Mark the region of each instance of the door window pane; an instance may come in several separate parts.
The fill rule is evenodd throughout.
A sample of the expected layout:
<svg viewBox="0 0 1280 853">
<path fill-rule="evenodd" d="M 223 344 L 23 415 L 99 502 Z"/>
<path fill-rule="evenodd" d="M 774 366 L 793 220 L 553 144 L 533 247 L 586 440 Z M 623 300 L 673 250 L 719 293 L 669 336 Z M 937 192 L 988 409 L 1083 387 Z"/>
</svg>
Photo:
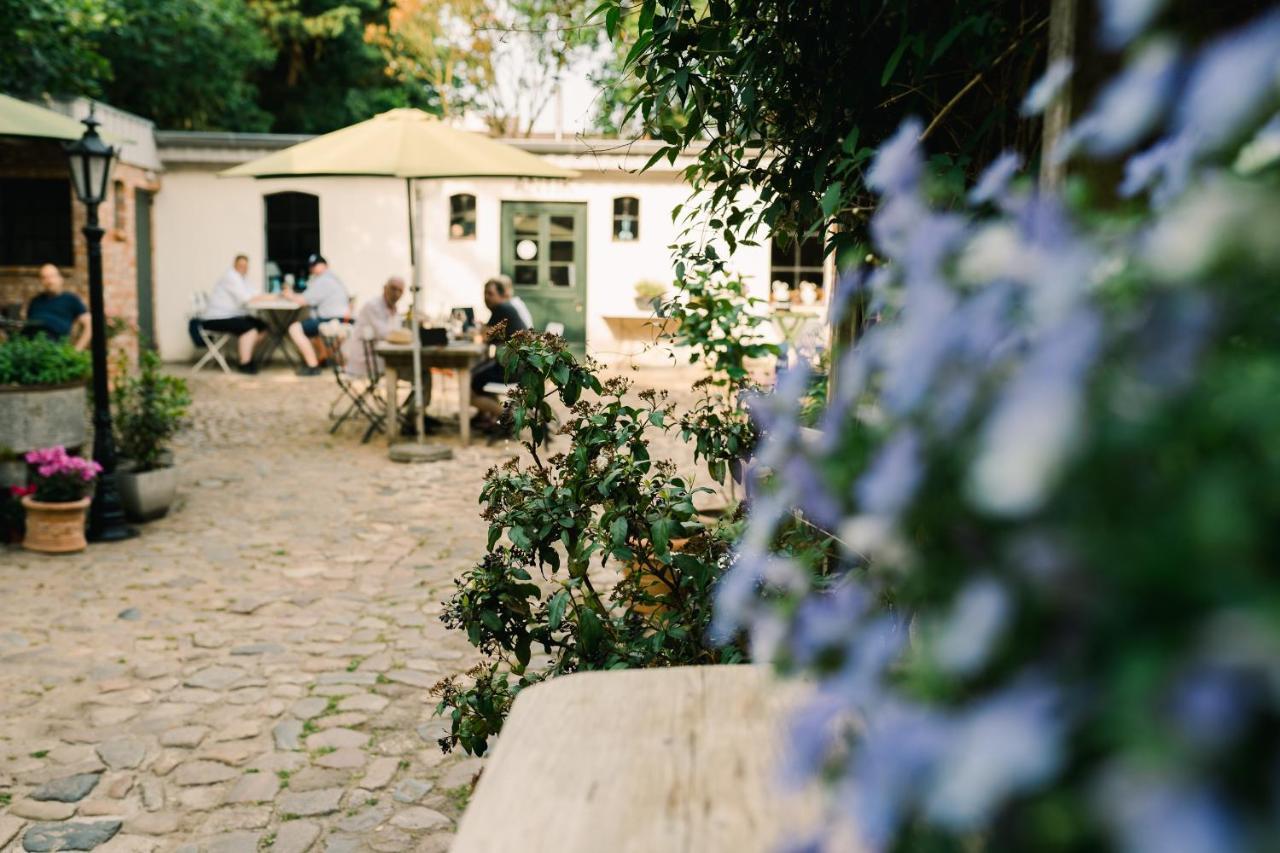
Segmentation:
<svg viewBox="0 0 1280 853">
<path fill-rule="evenodd" d="M 572 265 L 558 264 L 552 264 L 549 270 L 551 284 L 560 287 L 571 287 L 573 284 L 574 274 L 574 268 Z"/>
<path fill-rule="evenodd" d="M 512 219 L 514 233 L 522 235 L 537 235 L 539 230 L 538 223 L 538 217 L 535 215 L 515 215 Z"/>
<path fill-rule="evenodd" d="M 514 273 L 513 280 L 516 285 L 523 286 L 536 286 L 538 282 L 538 274 L 536 265 L 526 264 L 517 264 L 514 268 Z"/>
<path fill-rule="evenodd" d="M 550 216 L 550 235 L 554 238 L 572 238 L 574 234 L 574 228 L 575 222 L 573 216 Z"/>
<path fill-rule="evenodd" d="M 539 245 L 535 240 L 525 236 L 517 235 L 514 246 L 515 259 L 522 261 L 534 261 L 539 255 Z"/>
<path fill-rule="evenodd" d="M 551 241 L 550 250 L 550 260 L 554 262 L 572 262 L 574 259 L 574 243 L 571 241 L 558 241 Z"/>
</svg>

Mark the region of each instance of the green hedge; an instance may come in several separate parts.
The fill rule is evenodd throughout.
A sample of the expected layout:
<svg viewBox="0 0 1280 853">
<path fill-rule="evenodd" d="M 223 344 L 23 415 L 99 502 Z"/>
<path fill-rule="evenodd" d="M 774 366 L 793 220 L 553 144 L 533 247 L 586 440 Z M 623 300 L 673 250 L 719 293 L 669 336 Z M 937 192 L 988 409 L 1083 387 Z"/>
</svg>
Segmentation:
<svg viewBox="0 0 1280 853">
<path fill-rule="evenodd" d="M 51 339 L 42 335 L 32 338 L 16 338 L 0 343 L 0 385 L 41 386 L 59 385 L 86 381 L 91 375 L 91 360 L 88 353 L 76 350 L 70 343 Z"/>
</svg>

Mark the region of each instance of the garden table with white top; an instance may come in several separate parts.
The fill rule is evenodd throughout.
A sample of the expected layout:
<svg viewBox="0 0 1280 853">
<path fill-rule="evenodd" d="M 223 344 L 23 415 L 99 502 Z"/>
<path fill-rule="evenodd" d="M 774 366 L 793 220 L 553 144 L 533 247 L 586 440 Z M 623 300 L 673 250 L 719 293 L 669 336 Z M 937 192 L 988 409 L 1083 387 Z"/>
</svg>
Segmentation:
<svg viewBox="0 0 1280 853">
<path fill-rule="evenodd" d="M 459 370 L 459 424 L 461 440 L 464 445 L 470 441 L 470 418 L 471 394 L 470 371 L 472 367 L 488 358 L 489 348 L 487 344 L 462 341 L 440 346 L 422 346 L 420 362 L 424 373 L 433 368 Z M 375 353 L 385 361 L 385 394 L 387 434 L 390 443 L 394 443 L 400 436 L 397 389 L 401 374 L 411 378 L 413 370 L 413 347 L 411 343 L 400 344 L 383 341 L 375 345 Z M 425 405 L 425 401 L 420 401 L 418 405 Z"/>
<path fill-rule="evenodd" d="M 520 692 L 464 814 L 451 853 L 668 853 L 770 853 L 813 827 L 821 809 L 816 791 L 787 792 L 779 779 L 779 759 L 787 747 L 783 728 L 788 713 L 806 693 L 802 684 L 778 682 L 766 667 L 742 665 L 586 672 L 555 678 Z"/>
<path fill-rule="evenodd" d="M 291 324 L 302 317 L 307 307 L 283 297 L 278 297 L 274 299 L 251 303 L 249 307 L 266 325 L 264 335 L 265 341 L 259 346 L 258 364 L 267 364 L 272 355 L 278 350 L 282 353 L 289 364 L 296 367 L 301 364 L 300 360 L 296 360 L 291 350 L 294 346 L 288 337 L 288 329 Z"/>
</svg>

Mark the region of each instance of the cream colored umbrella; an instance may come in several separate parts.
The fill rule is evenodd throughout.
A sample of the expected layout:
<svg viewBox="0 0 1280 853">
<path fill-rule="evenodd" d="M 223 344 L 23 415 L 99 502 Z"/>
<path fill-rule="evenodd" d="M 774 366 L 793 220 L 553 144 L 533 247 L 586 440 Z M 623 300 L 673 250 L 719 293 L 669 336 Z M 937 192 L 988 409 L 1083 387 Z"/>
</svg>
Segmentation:
<svg viewBox="0 0 1280 853">
<path fill-rule="evenodd" d="M 17 99 L 7 95 L 0 94 L 0 136 L 52 139 L 70 141 L 79 139 L 84 133 L 84 126 L 80 121 L 52 110 Z"/>
<path fill-rule="evenodd" d="M 418 328 L 421 270 L 418 236 L 416 232 L 414 182 L 418 180 L 450 178 L 526 178 L 569 179 L 578 173 L 555 165 L 539 157 L 486 136 L 451 127 L 430 114 L 414 109 L 394 109 L 359 123 L 298 144 L 222 172 L 221 176 L 264 178 L 338 176 L 378 176 L 405 179 L 408 198 L 408 221 L 412 283 L 411 334 L 414 358 L 415 419 L 419 444 L 423 439 L 422 406 L 423 395 Z"/>
</svg>

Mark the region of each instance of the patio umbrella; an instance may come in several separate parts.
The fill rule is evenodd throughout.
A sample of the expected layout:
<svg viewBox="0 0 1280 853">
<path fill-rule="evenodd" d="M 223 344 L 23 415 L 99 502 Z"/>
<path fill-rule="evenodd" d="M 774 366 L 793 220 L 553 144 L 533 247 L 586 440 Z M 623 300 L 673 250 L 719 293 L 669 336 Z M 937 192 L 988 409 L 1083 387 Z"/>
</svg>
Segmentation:
<svg viewBox="0 0 1280 853">
<path fill-rule="evenodd" d="M 422 408 L 423 390 L 420 360 L 420 340 L 417 332 L 421 283 L 420 249 L 416 233 L 414 183 L 418 180 L 452 178 L 531 178 L 564 179 L 575 177 L 578 173 L 555 165 L 539 157 L 485 136 L 453 128 L 428 113 L 414 109 L 394 109 L 359 123 L 303 142 L 222 172 L 221 176 L 264 178 L 338 176 L 379 176 L 404 179 L 408 198 L 408 226 L 412 280 L 412 335 L 417 441 L 423 440 Z"/>
<path fill-rule="evenodd" d="M 51 139 L 69 141 L 78 140 L 84 134 L 84 126 L 80 121 L 58 112 L 5 95 L 0 94 L 0 136 Z"/>
</svg>

